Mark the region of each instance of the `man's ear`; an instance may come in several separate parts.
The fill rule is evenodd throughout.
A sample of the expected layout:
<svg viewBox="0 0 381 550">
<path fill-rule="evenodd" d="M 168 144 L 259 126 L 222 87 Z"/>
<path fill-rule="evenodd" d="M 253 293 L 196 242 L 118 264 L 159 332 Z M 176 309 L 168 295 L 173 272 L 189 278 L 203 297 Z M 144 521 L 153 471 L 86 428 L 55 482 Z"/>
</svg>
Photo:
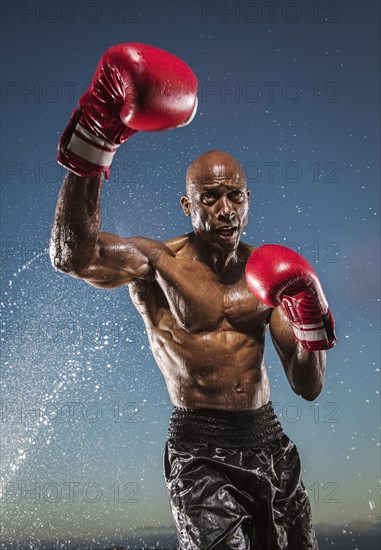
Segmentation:
<svg viewBox="0 0 381 550">
<path fill-rule="evenodd" d="M 181 196 L 180 202 L 181 204 L 185 215 L 189 217 L 191 215 L 190 208 L 190 200 L 188 196 L 187 195 L 182 197 Z"/>
</svg>

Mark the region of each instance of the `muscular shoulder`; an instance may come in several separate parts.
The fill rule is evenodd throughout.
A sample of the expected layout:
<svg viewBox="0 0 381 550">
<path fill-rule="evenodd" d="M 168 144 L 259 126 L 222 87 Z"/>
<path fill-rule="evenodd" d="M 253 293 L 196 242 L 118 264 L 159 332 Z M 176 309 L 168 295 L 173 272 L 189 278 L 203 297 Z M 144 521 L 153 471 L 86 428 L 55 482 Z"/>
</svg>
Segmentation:
<svg viewBox="0 0 381 550">
<path fill-rule="evenodd" d="M 163 244 L 169 248 L 172 252 L 176 254 L 178 253 L 188 245 L 190 238 L 191 233 L 189 233 L 184 235 L 172 238 L 163 242 Z"/>
<path fill-rule="evenodd" d="M 189 233 L 163 241 L 154 241 L 155 254 L 151 254 L 150 271 L 144 278 L 136 279 L 129 286 L 131 297 L 137 308 L 143 304 L 153 303 L 162 297 L 162 292 L 155 278 L 155 270 L 164 266 L 176 259 L 177 254 L 187 247 L 189 240 Z"/>
<path fill-rule="evenodd" d="M 238 249 L 238 254 L 239 258 L 243 261 L 247 261 L 252 252 L 255 250 L 255 247 L 247 244 L 241 241 L 240 241 Z"/>
<path fill-rule="evenodd" d="M 149 270 L 144 277 L 134 280 L 132 287 L 143 288 L 146 292 L 147 286 L 155 281 L 155 270 L 161 266 L 166 264 L 176 258 L 176 256 L 186 245 L 189 239 L 189 235 L 183 235 L 181 236 L 172 238 L 161 242 L 141 237 L 135 237 L 131 239 L 138 250 L 146 255 L 148 260 Z"/>
</svg>

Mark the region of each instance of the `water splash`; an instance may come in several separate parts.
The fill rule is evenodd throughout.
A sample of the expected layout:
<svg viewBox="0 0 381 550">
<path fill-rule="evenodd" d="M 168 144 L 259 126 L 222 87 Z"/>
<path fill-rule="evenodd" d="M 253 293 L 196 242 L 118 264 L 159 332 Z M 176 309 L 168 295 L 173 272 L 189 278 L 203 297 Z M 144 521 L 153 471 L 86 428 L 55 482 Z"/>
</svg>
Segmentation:
<svg viewBox="0 0 381 550">
<path fill-rule="evenodd" d="M 40 407 L 43 402 L 53 398 L 62 387 L 62 383 L 56 382 L 53 392 L 49 396 L 43 383 L 43 377 L 38 375 L 38 370 L 33 366 L 33 362 L 39 363 L 44 351 L 30 345 L 33 337 L 33 324 L 27 321 L 32 319 L 31 303 L 28 304 L 26 288 L 17 288 L 16 282 L 26 283 L 20 279 L 26 271 L 35 266 L 36 261 L 43 257 L 48 255 L 48 248 L 45 249 L 26 262 L 13 273 L 13 278 L 9 279 L 8 284 L 9 290 L 3 293 L 5 299 L 1 302 L 2 322 L 1 335 L 2 347 L 1 404 L 1 431 L 2 445 L 0 478 L 1 488 L 10 484 L 37 442 L 37 437 L 42 425 L 46 425 Z M 32 412 L 24 399 L 23 392 L 25 390 L 24 383 L 27 379 L 28 394 L 32 393 L 34 405 L 38 404 L 37 408 Z M 4 491 L 0 491 L 0 498 L 4 497 Z M 31 413 L 34 418 L 30 419 Z"/>
</svg>

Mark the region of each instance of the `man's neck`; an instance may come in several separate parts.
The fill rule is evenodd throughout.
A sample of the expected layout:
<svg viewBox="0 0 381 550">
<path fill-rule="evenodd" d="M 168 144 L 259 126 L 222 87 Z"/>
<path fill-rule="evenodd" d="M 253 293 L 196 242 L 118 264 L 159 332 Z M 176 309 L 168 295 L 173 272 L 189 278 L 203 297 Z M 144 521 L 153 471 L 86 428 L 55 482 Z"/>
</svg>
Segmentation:
<svg viewBox="0 0 381 550">
<path fill-rule="evenodd" d="M 190 233 L 190 242 L 197 258 L 198 259 L 210 266 L 213 271 L 218 274 L 222 274 L 238 263 L 237 252 L 237 247 L 233 250 L 226 250 L 217 248 L 211 245 L 193 233 Z"/>
</svg>

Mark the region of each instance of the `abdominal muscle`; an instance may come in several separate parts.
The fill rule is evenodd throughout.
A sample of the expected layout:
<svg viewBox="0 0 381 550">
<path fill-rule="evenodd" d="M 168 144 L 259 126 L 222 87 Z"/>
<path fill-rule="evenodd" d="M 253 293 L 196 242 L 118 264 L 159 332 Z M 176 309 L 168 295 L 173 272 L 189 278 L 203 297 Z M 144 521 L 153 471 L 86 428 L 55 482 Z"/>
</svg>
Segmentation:
<svg viewBox="0 0 381 550">
<path fill-rule="evenodd" d="M 269 402 L 270 395 L 269 381 L 263 362 L 264 342 L 234 330 L 219 330 L 202 334 L 193 334 L 180 329 L 173 331 L 151 330 L 149 336 L 153 355 L 165 379 L 172 405 L 183 408 L 209 408 L 227 410 L 251 410 L 256 409 Z"/>
</svg>

